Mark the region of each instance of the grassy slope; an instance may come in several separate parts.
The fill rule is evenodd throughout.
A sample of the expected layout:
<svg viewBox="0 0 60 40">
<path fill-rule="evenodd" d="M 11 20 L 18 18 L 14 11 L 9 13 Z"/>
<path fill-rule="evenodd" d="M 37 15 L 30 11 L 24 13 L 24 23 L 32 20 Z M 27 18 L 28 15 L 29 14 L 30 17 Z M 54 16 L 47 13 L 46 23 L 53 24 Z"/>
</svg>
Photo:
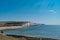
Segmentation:
<svg viewBox="0 0 60 40">
<path fill-rule="evenodd" d="M 28 22 L 22 22 L 10 21 L 3 22 L 5 21 L 1 22 L 0 23 L 0 27 L 7 26 L 8 24 L 9 23 L 13 25 L 14 25 L 14 24 L 19 26 L 24 24 Z M 11 26 L 10 24 L 9 26 Z"/>
<path fill-rule="evenodd" d="M 24 38 L 15 38 L 7 36 L 0 34 L 0 40 L 27 40 Z"/>
</svg>

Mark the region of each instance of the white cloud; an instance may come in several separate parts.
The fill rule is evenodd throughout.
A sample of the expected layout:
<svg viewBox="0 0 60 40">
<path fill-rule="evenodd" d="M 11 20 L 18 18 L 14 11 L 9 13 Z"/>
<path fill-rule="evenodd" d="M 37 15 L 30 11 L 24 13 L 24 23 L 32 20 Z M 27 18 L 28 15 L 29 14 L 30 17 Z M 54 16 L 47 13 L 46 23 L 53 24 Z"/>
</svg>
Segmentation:
<svg viewBox="0 0 60 40">
<path fill-rule="evenodd" d="M 49 13 L 54 14 L 57 12 L 54 10 L 49 10 Z"/>
</svg>

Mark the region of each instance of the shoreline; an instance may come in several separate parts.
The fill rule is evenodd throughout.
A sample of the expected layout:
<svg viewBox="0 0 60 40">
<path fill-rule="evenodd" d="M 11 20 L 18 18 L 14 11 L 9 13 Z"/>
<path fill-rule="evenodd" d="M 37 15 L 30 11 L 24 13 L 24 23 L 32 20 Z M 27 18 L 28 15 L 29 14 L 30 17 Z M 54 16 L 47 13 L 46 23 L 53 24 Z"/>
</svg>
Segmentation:
<svg viewBox="0 0 60 40">
<path fill-rule="evenodd" d="M 7 26 L 5 27 L 0 27 L 0 30 L 4 30 L 11 29 L 16 29 L 26 27 L 24 26 L 8 26 L 10 27 Z"/>
</svg>

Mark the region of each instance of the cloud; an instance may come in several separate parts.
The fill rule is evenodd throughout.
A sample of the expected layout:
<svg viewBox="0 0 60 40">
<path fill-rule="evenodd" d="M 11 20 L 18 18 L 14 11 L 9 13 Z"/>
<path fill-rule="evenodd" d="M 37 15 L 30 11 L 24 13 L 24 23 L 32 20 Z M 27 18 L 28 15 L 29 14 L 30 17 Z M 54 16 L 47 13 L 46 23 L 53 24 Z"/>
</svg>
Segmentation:
<svg viewBox="0 0 60 40">
<path fill-rule="evenodd" d="M 57 12 L 54 10 L 49 10 L 49 13 L 54 14 Z"/>
</svg>

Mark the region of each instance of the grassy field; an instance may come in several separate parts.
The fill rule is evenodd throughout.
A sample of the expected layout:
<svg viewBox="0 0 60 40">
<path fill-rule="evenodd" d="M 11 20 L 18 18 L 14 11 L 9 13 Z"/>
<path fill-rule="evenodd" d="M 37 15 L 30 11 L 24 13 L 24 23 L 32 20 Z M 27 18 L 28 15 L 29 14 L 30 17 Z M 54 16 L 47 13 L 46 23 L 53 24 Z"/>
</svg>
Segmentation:
<svg viewBox="0 0 60 40">
<path fill-rule="evenodd" d="M 11 36 L 2 35 L 0 32 L 0 40 L 27 40 L 23 37 L 19 38 L 9 37 Z"/>
</svg>

